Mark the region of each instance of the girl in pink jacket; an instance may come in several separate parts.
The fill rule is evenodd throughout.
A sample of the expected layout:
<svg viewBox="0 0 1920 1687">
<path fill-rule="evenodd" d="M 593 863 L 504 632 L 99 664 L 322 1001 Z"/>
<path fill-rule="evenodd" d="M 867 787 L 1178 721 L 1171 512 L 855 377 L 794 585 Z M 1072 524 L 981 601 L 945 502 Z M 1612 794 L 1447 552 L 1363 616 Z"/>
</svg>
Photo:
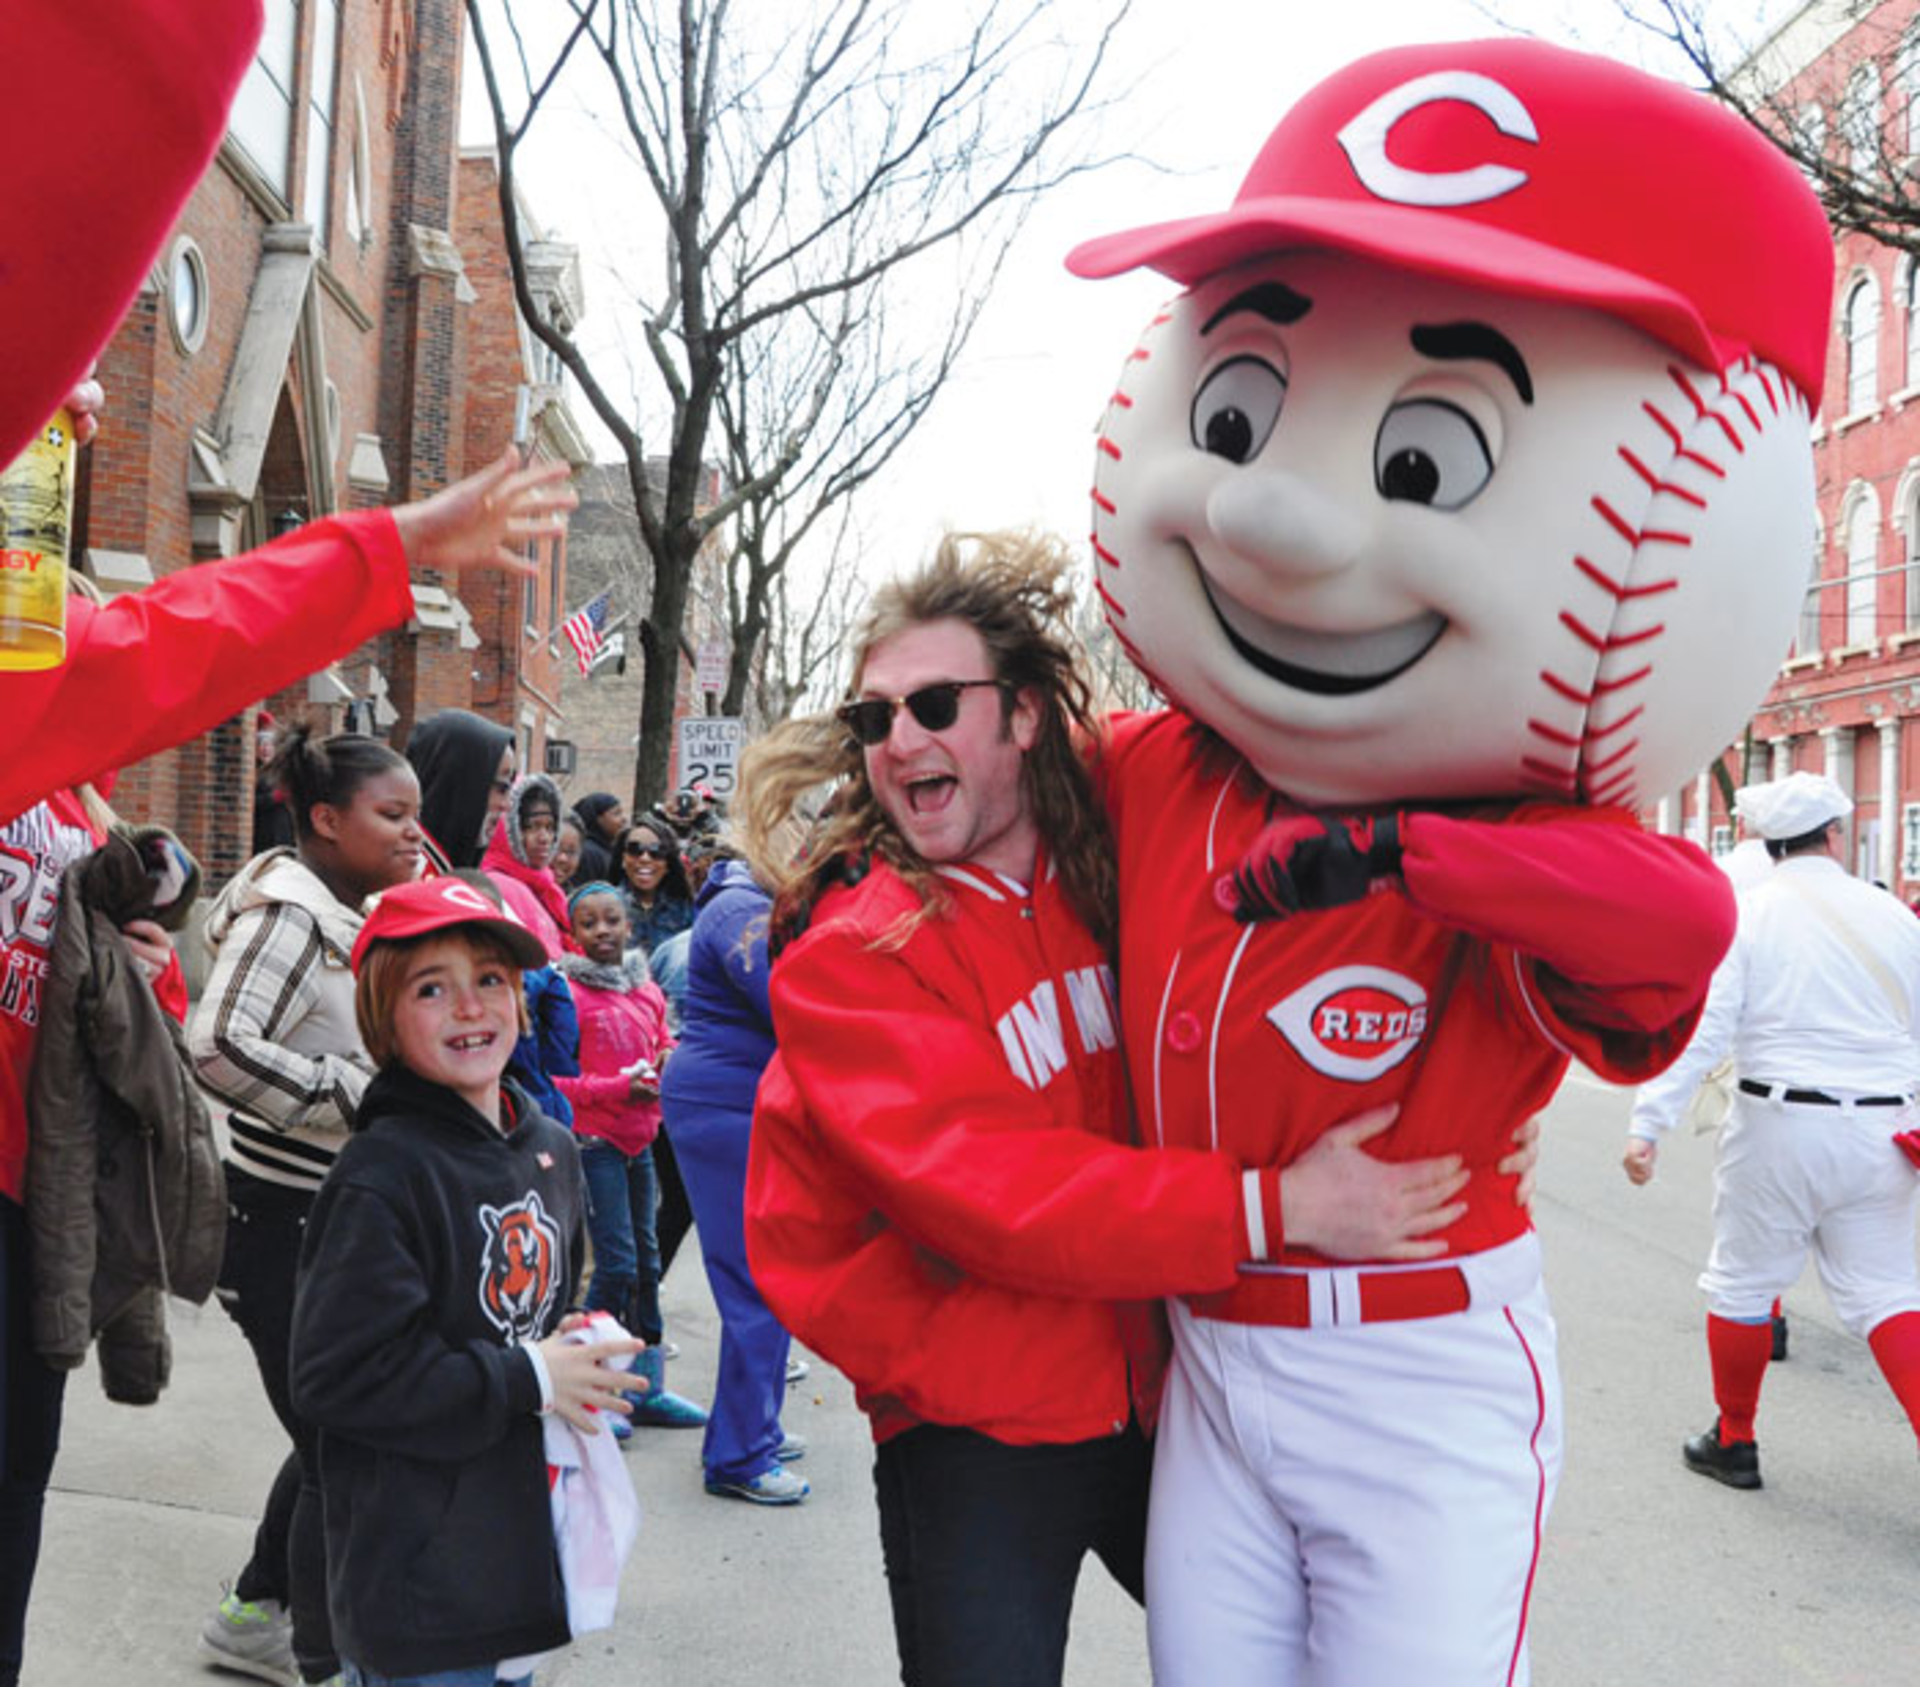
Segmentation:
<svg viewBox="0 0 1920 1687">
<path fill-rule="evenodd" d="M 646 1382 L 646 1392 L 633 1396 L 633 1423 L 675 1428 L 704 1426 L 706 1412 L 664 1388 L 659 1282 L 660 1264 L 655 1218 L 657 1191 L 651 1147 L 661 1125 L 660 1069 L 673 1045 L 665 997 L 651 978 L 642 952 L 627 952 L 628 922 L 624 901 L 613 885 L 592 882 L 573 893 L 569 907 L 571 934 L 581 953 L 563 955 L 557 964 L 571 989 L 580 1020 L 579 1076 L 554 1079 L 571 1104 L 587 1187 L 595 1267 L 587 1301 L 588 1310 L 610 1310 L 648 1345 L 632 1367 Z"/>
</svg>

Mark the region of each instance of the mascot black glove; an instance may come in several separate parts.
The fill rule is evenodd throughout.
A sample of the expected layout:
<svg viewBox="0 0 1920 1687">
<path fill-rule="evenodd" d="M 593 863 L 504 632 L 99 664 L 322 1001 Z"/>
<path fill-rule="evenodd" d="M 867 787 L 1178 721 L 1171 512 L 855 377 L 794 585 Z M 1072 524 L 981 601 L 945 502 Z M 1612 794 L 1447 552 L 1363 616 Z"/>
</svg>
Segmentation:
<svg viewBox="0 0 1920 1687">
<path fill-rule="evenodd" d="M 1401 815 L 1390 815 L 1334 821 L 1301 814 L 1273 822 L 1263 829 L 1234 873 L 1237 920 L 1247 923 L 1348 904 L 1365 898 L 1379 881 L 1398 881 L 1402 862 Z"/>
</svg>

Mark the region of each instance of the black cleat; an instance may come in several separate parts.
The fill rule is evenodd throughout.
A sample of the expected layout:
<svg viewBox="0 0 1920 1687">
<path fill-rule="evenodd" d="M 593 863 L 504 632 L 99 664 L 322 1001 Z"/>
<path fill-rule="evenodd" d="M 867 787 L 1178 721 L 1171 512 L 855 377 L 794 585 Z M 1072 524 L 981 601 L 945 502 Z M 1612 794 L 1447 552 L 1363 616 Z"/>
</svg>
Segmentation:
<svg viewBox="0 0 1920 1687">
<path fill-rule="evenodd" d="M 1786 1361 L 1789 1357 L 1789 1335 L 1787 1319 L 1783 1312 L 1772 1315 L 1771 1324 L 1771 1332 L 1772 1342 L 1770 1356 L 1772 1362 Z"/>
<path fill-rule="evenodd" d="M 1742 1441 L 1723 1444 L 1720 1437 L 1720 1425 L 1717 1419 L 1712 1427 L 1685 1442 L 1683 1446 L 1683 1460 L 1689 1469 L 1736 1489 L 1755 1490 L 1762 1488 L 1756 1441 Z"/>
</svg>

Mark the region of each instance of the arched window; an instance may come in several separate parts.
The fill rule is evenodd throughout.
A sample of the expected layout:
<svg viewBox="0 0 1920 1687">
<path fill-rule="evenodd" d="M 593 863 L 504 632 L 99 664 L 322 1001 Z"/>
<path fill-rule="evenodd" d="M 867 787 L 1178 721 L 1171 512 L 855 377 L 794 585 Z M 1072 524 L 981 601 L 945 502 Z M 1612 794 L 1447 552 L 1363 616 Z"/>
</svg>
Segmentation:
<svg viewBox="0 0 1920 1687">
<path fill-rule="evenodd" d="M 1899 281 L 1899 302 L 1904 320 L 1905 336 L 1905 368 L 1904 385 L 1909 388 L 1920 386 L 1920 264 L 1909 255 L 1904 259 Z"/>
<path fill-rule="evenodd" d="M 1901 42 L 1896 59 L 1896 83 L 1905 102 L 1905 150 L 1909 157 L 1920 153 L 1920 24 L 1910 24 Z"/>
<path fill-rule="evenodd" d="M 1798 635 L 1795 642 L 1795 656 L 1817 656 L 1822 653 L 1821 611 L 1823 594 L 1821 588 L 1822 541 L 1816 536 L 1808 578 L 1809 583 L 1802 610 Z"/>
<path fill-rule="evenodd" d="M 1863 276 L 1848 293 L 1844 315 L 1847 349 L 1846 411 L 1848 415 L 1859 415 L 1872 410 L 1877 400 L 1877 294 L 1872 278 Z"/>
<path fill-rule="evenodd" d="M 1876 501 L 1869 495 L 1863 493 L 1852 506 L 1847 521 L 1846 643 L 1850 646 L 1870 644 L 1876 635 L 1876 577 L 1879 522 Z"/>
<path fill-rule="evenodd" d="M 1904 480 L 1906 488 L 1903 499 L 1904 521 L 1904 560 L 1905 572 L 1903 584 L 1904 624 L 1907 629 L 1920 628 L 1920 478 L 1914 477 L 1911 466 Z"/>
<path fill-rule="evenodd" d="M 1880 84 L 1877 67 L 1870 62 L 1858 65 L 1848 80 L 1842 117 L 1842 126 L 1848 150 L 1849 169 L 1856 178 L 1870 180 L 1879 172 L 1882 111 Z"/>
</svg>

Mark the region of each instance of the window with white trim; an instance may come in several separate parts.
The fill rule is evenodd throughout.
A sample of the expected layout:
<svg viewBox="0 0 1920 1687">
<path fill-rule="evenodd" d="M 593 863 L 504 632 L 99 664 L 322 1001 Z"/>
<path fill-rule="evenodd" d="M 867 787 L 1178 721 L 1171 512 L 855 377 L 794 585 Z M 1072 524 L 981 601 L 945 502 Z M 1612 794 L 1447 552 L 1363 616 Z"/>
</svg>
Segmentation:
<svg viewBox="0 0 1920 1687">
<path fill-rule="evenodd" d="M 308 106 L 303 214 L 312 225 L 321 250 L 329 248 L 331 231 L 331 186 L 335 133 L 335 114 L 339 56 L 340 0 L 314 0 L 314 29 Z"/>
<path fill-rule="evenodd" d="M 295 76 L 299 37 L 299 0 L 266 0 L 264 31 L 258 49 L 236 95 L 229 122 L 230 134 L 282 200 L 290 199 L 290 155 L 293 124 Z"/>
<path fill-rule="evenodd" d="M 1822 650 L 1821 614 L 1822 602 L 1821 575 L 1821 544 L 1816 540 L 1809 577 L 1809 587 L 1804 600 L 1795 650 L 1797 656 L 1818 656 Z"/>
<path fill-rule="evenodd" d="M 1844 317 L 1847 348 L 1846 410 L 1848 415 L 1858 415 L 1872 410 L 1877 400 L 1877 290 L 1871 277 L 1862 276 L 1847 295 Z"/>
<path fill-rule="evenodd" d="M 1904 580 L 1903 584 L 1904 624 L 1909 630 L 1920 626 L 1920 477 L 1916 477 L 1908 490 L 1904 512 Z"/>
<path fill-rule="evenodd" d="M 1910 255 L 1904 258 L 1898 284 L 1898 297 L 1905 329 L 1905 364 L 1904 385 L 1908 388 L 1920 387 L 1920 265 Z"/>
<path fill-rule="evenodd" d="M 1895 58 L 1895 83 L 1905 104 L 1905 151 L 1909 156 L 1920 155 L 1920 23 L 1910 24 L 1902 39 Z"/>
<path fill-rule="evenodd" d="M 1870 644 L 1876 635 L 1876 579 L 1878 531 L 1878 512 L 1872 499 L 1863 495 L 1855 503 L 1848 517 L 1847 533 L 1846 642 L 1850 646 Z"/>
<path fill-rule="evenodd" d="M 1854 177 L 1863 181 L 1871 180 L 1879 171 L 1880 137 L 1883 125 L 1881 87 L 1877 66 L 1868 61 L 1857 66 L 1848 80 L 1842 114 L 1842 127 L 1848 150 L 1849 168 Z"/>
<path fill-rule="evenodd" d="M 1905 803 L 1901 810 L 1901 851 L 1900 876 L 1904 879 L 1920 879 L 1920 803 Z"/>
</svg>

